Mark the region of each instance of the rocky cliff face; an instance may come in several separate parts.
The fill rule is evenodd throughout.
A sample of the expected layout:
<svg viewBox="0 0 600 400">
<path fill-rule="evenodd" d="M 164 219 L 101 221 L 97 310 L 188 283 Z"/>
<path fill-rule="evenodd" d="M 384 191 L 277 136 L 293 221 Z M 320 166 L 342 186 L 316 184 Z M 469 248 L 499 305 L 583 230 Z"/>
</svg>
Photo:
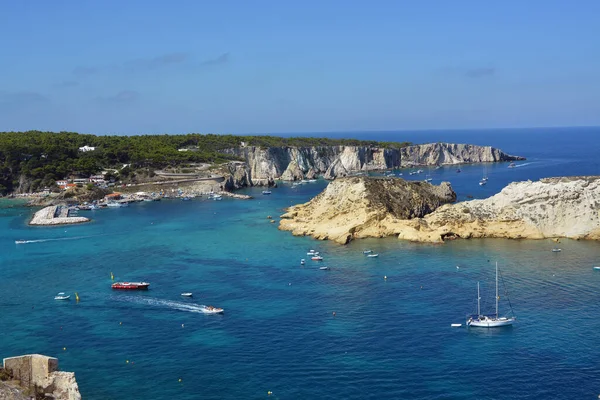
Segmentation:
<svg viewBox="0 0 600 400">
<path fill-rule="evenodd" d="M 524 160 L 525 158 L 517 156 L 508 155 L 500 150 L 489 146 L 480 146 L 465 144 L 437 143 L 410 146 L 400 149 L 401 163 L 402 167 L 457 164 L 494 162 Z"/>
<path fill-rule="evenodd" d="M 543 179 L 539 181 L 516 182 L 509 185 L 496 195 L 484 200 L 474 200 L 442 207 L 424 218 L 413 221 L 399 234 L 399 238 L 420 241 L 439 242 L 446 238 L 474 238 L 481 237 L 542 239 L 547 238 L 600 239 L 600 177 L 564 177 Z"/>
<path fill-rule="evenodd" d="M 279 229 L 292 231 L 294 235 L 310 235 L 318 239 L 329 239 L 344 244 L 355 238 L 388 236 L 395 233 L 394 226 L 396 221 L 425 216 L 442 204 L 455 201 L 456 197 L 449 183 L 445 182 L 438 186 L 423 182 L 415 182 L 392 178 L 349 177 L 335 180 L 321 193 L 309 202 L 289 208 L 287 213 L 281 216 Z"/>
<path fill-rule="evenodd" d="M 279 229 L 290 230 L 299 235 L 310 235 L 320 239 L 332 239 L 344 244 L 343 237 L 376 237 L 396 235 L 401 239 L 425 242 L 441 243 L 448 238 L 481 238 L 486 237 L 523 239 L 564 238 L 600 240 L 600 177 L 582 177 L 548 178 L 535 182 L 528 181 L 512 183 L 496 195 L 486 199 L 444 205 L 438 208 L 426 207 L 415 213 L 399 213 L 393 203 L 398 194 L 384 185 L 377 188 L 374 195 L 372 187 L 343 180 L 333 181 L 324 192 L 306 204 L 292 207 L 282 218 Z M 449 195 L 448 188 L 441 185 L 435 194 L 446 200 Z M 422 204 L 419 198 L 411 197 L 408 201 Z M 379 198 L 379 202 L 365 201 L 375 196 Z"/>
<path fill-rule="evenodd" d="M 397 149 L 362 146 L 275 147 L 266 148 L 254 147 L 244 147 L 227 150 L 227 154 L 233 154 L 244 159 L 248 169 L 243 174 L 237 170 L 238 178 L 233 172 L 229 187 L 234 188 L 249 185 L 267 185 L 275 179 L 292 180 L 311 179 L 321 174 L 326 180 L 352 175 L 362 171 L 383 170 L 416 165 L 457 164 L 464 163 L 508 161 L 523 159 L 522 157 L 511 156 L 491 147 L 442 143 L 420 145 Z"/>
</svg>

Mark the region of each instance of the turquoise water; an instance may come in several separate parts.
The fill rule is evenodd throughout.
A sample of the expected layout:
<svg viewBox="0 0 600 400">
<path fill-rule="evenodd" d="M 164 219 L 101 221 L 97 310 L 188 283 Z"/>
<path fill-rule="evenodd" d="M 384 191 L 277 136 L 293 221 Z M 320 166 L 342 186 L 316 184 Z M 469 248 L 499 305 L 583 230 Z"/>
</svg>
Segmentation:
<svg viewBox="0 0 600 400">
<path fill-rule="evenodd" d="M 74 371 L 85 399 L 298 399 L 321 398 L 352 399 L 536 399 L 540 398 L 569 399 L 596 398 L 600 392 L 600 350 L 596 344 L 600 325 L 598 299 L 600 273 L 591 268 L 598 264 L 599 246 L 594 242 L 561 240 L 562 253 L 551 253 L 552 241 L 506 240 L 461 240 L 435 245 L 402 242 L 393 238 L 360 240 L 343 247 L 279 231 L 266 215 L 279 216 L 287 206 L 308 200 L 326 185 L 321 181 L 294 189 L 285 184 L 263 197 L 258 189 L 247 189 L 255 200 L 189 201 L 173 200 L 135 204 L 127 208 L 80 212 L 94 219 L 87 225 L 45 228 L 29 227 L 26 223 L 34 210 L 0 203 L 0 319 L 3 328 L 0 337 L 0 353 L 3 357 L 34 352 L 58 357 L 62 370 Z M 555 132 L 540 135 L 537 144 L 518 140 L 500 148 L 531 159 L 510 170 L 503 164 L 488 166 L 489 185 L 477 186 L 483 166 L 467 166 L 458 175 L 453 167 L 431 172 L 434 181 L 449 180 L 461 198 L 491 196 L 511 181 L 545 176 L 591 174 L 596 167 L 597 135 L 579 131 L 569 136 L 571 147 Z M 518 320 L 513 328 L 492 330 L 449 327 L 475 310 L 476 284 L 480 280 L 484 307 L 493 307 L 494 262 L 498 261 Z M 119 280 L 146 280 L 151 282 L 150 291 L 122 293 L 110 290 L 110 272 Z M 52 297 L 59 291 L 78 292 L 82 301 L 56 302 Z M 225 308 L 225 315 L 200 314 L 198 304 L 209 304 Z M 308 260 L 306 250 L 319 249 L 326 259 L 321 264 Z M 361 252 L 368 247 L 381 255 L 369 260 Z M 500 303 L 501 311 L 509 309 L 503 292 Z M 179 295 L 188 290 L 195 294 L 190 300 Z M 504 141 L 490 133 L 489 143 Z M 318 269 L 322 264 L 332 268 L 326 272 Z M 34 241 L 16 246 L 15 240 Z M 472 142 L 484 140 L 472 133 Z"/>
</svg>

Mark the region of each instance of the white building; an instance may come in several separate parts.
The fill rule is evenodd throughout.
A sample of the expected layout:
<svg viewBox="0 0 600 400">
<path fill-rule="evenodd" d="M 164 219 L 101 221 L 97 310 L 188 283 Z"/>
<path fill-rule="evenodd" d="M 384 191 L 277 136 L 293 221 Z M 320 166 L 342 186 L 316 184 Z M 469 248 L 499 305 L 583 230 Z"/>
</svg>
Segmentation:
<svg viewBox="0 0 600 400">
<path fill-rule="evenodd" d="M 85 152 L 90 151 L 94 151 L 95 149 L 95 147 L 87 146 L 88 145 L 81 147 L 79 147 L 79 151 Z"/>
</svg>

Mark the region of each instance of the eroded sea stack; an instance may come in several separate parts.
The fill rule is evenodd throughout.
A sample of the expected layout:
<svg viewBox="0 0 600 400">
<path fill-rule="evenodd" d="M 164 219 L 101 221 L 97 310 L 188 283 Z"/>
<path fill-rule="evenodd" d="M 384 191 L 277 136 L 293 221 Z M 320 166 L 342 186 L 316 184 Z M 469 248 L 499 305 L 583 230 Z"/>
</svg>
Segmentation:
<svg viewBox="0 0 600 400">
<path fill-rule="evenodd" d="M 291 207 L 286 214 L 282 215 L 279 229 L 292 231 L 293 235 L 309 235 L 322 240 L 331 239 L 343 245 L 356 238 L 389 236 L 399 233 L 398 228 L 403 226 L 402 221 L 425 216 L 443 204 L 455 201 L 456 196 L 449 183 L 445 182 L 437 186 L 424 182 L 406 181 L 399 178 L 349 177 L 337 179 L 330 183 L 324 191 L 307 203 Z"/>
<path fill-rule="evenodd" d="M 541 239 L 545 238 L 600 239 L 600 177 L 596 176 L 549 178 L 534 182 L 530 181 L 511 183 L 499 193 L 487 199 L 440 205 L 453 201 L 456 197 L 447 183 L 438 187 L 418 182 L 409 182 L 417 186 L 405 186 L 408 182 L 398 179 L 379 180 L 370 178 L 339 179 L 333 182 L 320 194 L 308 203 L 292 207 L 282 217 L 279 229 L 292 231 L 295 235 L 310 235 L 318 239 L 331 239 L 343 244 L 354 238 L 397 235 L 401 239 L 424 242 L 440 243 L 449 238 L 482 238 Z M 437 197 L 439 207 L 422 204 L 426 200 L 414 194 L 423 189 Z M 401 203 L 405 210 L 417 210 L 411 213 L 396 206 L 397 201 Z M 403 183 L 382 183 L 396 180 Z"/>
</svg>

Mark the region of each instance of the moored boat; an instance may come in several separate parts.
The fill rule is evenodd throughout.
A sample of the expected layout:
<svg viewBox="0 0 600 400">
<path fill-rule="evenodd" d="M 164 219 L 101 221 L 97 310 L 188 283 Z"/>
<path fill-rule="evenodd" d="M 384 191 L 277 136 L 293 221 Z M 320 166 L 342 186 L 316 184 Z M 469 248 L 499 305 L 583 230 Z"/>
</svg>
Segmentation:
<svg viewBox="0 0 600 400">
<path fill-rule="evenodd" d="M 329 270 L 330 268 L 326 266 L 323 266 L 318 269 L 322 270 Z"/>
<path fill-rule="evenodd" d="M 180 296 L 187 297 L 193 297 L 193 293 L 189 292 L 185 292 L 180 294 L 182 295 Z"/>
<path fill-rule="evenodd" d="M 481 301 L 479 286 L 479 281 L 477 284 L 477 314 L 469 315 L 466 322 L 467 327 L 479 327 L 490 328 L 507 326 L 511 326 L 516 319 L 511 307 L 510 313 L 514 315 L 508 317 L 506 316 L 500 317 L 498 307 L 499 294 L 498 289 L 498 265 L 496 262 L 496 275 L 495 286 L 496 290 L 495 297 L 495 314 L 482 314 L 481 312 L 480 299 Z"/>
<path fill-rule="evenodd" d="M 379 254 L 368 254 L 367 257 L 371 258 L 375 258 L 379 256 Z"/>
<path fill-rule="evenodd" d="M 70 295 L 66 295 L 64 292 L 60 292 L 53 298 L 56 300 L 68 300 L 70 299 Z"/>
<path fill-rule="evenodd" d="M 311 260 L 316 261 L 322 261 L 323 259 L 323 257 L 318 255 L 314 255 L 316 256 L 311 257 Z"/>
<path fill-rule="evenodd" d="M 363 251 L 363 254 L 369 254 L 373 252 L 372 250 L 368 249 L 367 249 Z"/>
<path fill-rule="evenodd" d="M 262 193 L 264 195 L 270 195 L 273 193 L 269 190 L 263 190 Z"/>
<path fill-rule="evenodd" d="M 150 283 L 144 282 L 116 282 L 111 285 L 112 289 L 138 290 L 147 290 L 149 287 Z"/>
</svg>

